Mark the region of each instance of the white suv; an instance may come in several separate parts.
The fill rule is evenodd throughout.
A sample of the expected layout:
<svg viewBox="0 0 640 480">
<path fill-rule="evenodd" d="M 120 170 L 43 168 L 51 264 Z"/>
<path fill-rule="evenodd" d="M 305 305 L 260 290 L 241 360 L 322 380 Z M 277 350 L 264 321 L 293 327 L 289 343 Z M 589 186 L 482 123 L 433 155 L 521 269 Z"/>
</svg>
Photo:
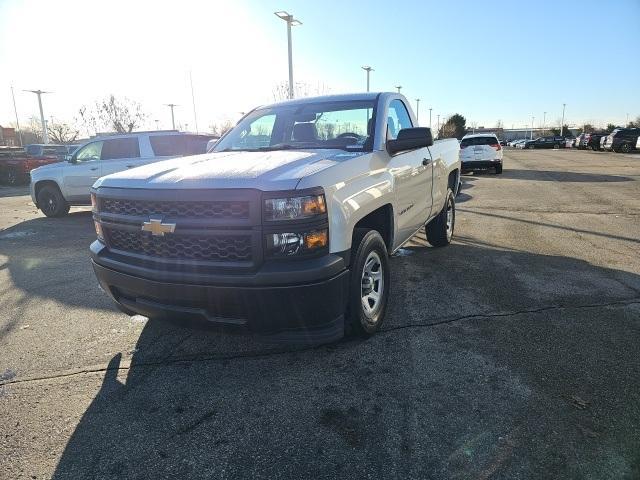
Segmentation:
<svg viewBox="0 0 640 480">
<path fill-rule="evenodd" d="M 497 137 L 493 134 L 473 134 L 464 136 L 460 145 L 460 156 L 462 173 L 467 173 L 473 171 L 494 170 L 496 174 L 501 174 L 503 166 L 503 150 Z"/>
<path fill-rule="evenodd" d="M 172 130 L 168 131 L 137 132 L 95 138 L 81 146 L 63 162 L 54 163 L 31 170 L 31 196 L 36 206 L 48 217 L 59 217 L 67 214 L 71 205 L 90 205 L 90 188 L 99 177 L 147 164 L 175 157 L 206 153 L 207 143 L 213 136 L 207 135 L 187 134 Z"/>
</svg>

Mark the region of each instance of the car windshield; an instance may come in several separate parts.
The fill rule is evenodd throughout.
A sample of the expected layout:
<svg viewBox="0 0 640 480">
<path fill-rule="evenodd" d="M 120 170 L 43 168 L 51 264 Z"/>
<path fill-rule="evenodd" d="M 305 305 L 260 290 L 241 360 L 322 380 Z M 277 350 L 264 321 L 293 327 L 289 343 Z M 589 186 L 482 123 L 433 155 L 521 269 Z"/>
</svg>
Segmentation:
<svg viewBox="0 0 640 480">
<path fill-rule="evenodd" d="M 318 102 L 293 105 L 283 104 L 256 110 L 248 115 L 230 132 L 216 144 L 214 151 L 247 151 L 301 149 L 343 149 L 351 151 L 363 151 L 372 149 L 373 141 L 373 120 L 375 101 L 371 100 L 357 101 Z"/>
</svg>

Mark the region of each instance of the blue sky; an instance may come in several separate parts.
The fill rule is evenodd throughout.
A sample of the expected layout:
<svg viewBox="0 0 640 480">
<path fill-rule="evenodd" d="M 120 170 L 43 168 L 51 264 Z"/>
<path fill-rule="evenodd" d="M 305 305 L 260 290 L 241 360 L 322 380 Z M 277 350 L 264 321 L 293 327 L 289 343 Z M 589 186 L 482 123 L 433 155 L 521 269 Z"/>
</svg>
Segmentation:
<svg viewBox="0 0 640 480">
<path fill-rule="evenodd" d="M 532 114 L 538 127 L 546 110 L 546 125 L 557 123 L 565 102 L 567 123 L 619 124 L 640 115 L 640 0 L 507 2 L 493 1 L 395 1 L 220 0 L 167 2 L 112 0 L 108 3 L 85 0 L 0 0 L 0 123 L 4 125 L 14 120 L 9 87 L 14 84 L 19 117 L 25 119 L 38 113 L 34 96 L 21 90 L 38 88 L 55 92 L 45 97 L 45 116 L 69 122 L 77 113 L 78 108 L 110 93 L 135 99 L 149 112 L 149 128 L 168 126 L 170 115 L 165 103 L 179 103 L 176 114 L 179 125 L 194 128 L 188 72 L 192 72 L 200 130 L 223 119 L 236 120 L 242 111 L 273 100 L 273 87 L 287 78 L 286 33 L 285 23 L 272 14 L 277 10 L 288 10 L 304 23 L 293 30 L 294 78 L 329 94 L 365 90 L 364 65 L 372 65 L 371 90 L 393 90 L 398 83 L 415 108 L 415 98 L 421 98 L 421 124 L 428 124 L 428 106 L 444 117 L 457 112 L 479 125 L 494 126 L 500 118 L 506 127 L 530 125 Z"/>
</svg>

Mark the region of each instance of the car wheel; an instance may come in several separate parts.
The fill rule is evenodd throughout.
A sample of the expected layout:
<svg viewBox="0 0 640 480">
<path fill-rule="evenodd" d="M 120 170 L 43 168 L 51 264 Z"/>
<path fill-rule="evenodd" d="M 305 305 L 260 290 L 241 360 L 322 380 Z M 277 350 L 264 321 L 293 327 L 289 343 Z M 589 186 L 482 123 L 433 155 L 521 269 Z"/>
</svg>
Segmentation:
<svg viewBox="0 0 640 480">
<path fill-rule="evenodd" d="M 495 168 L 495 173 L 498 174 L 502 174 L 502 165 L 497 165 Z"/>
<path fill-rule="evenodd" d="M 388 300 L 390 283 L 390 275 L 387 248 L 379 232 L 367 229 L 355 229 L 352 250 L 352 260 L 348 311 L 345 326 L 345 334 L 349 336 L 369 336 L 375 333 L 383 323 Z"/>
<path fill-rule="evenodd" d="M 437 216 L 428 223 L 425 228 L 428 242 L 435 247 L 443 247 L 449 245 L 453 236 L 455 225 L 455 200 L 452 192 L 449 188 L 444 207 Z"/>
<path fill-rule="evenodd" d="M 620 151 L 623 153 L 630 153 L 631 149 L 631 148 L 630 144 L 626 143 L 625 143 L 620 147 Z"/>
<path fill-rule="evenodd" d="M 11 168 L 7 170 L 5 180 L 8 185 L 15 186 L 19 185 L 21 180 L 20 176 L 17 171 L 13 168 Z"/>
<path fill-rule="evenodd" d="M 57 187 L 50 185 L 45 185 L 37 194 L 38 208 L 48 217 L 61 217 L 66 215 L 69 211 L 70 207 Z"/>
<path fill-rule="evenodd" d="M 553 149 L 558 150 L 560 149 L 560 145 L 558 144 L 554 144 Z"/>
<path fill-rule="evenodd" d="M 531 145 L 526 148 L 535 149 L 535 146 L 533 145 Z"/>
</svg>

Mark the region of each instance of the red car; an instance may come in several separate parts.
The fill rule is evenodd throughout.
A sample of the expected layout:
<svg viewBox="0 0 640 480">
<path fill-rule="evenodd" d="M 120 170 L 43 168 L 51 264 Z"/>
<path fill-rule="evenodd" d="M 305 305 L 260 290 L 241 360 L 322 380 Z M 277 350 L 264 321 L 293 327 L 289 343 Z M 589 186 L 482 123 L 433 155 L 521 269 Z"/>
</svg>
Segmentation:
<svg viewBox="0 0 640 480">
<path fill-rule="evenodd" d="M 11 185 L 16 185 L 29 183 L 30 179 L 30 171 L 38 167 L 48 164 L 63 161 L 69 153 L 69 146 L 65 145 L 49 144 L 31 144 L 22 149 L 9 148 L 0 150 L 0 182 Z"/>
</svg>

